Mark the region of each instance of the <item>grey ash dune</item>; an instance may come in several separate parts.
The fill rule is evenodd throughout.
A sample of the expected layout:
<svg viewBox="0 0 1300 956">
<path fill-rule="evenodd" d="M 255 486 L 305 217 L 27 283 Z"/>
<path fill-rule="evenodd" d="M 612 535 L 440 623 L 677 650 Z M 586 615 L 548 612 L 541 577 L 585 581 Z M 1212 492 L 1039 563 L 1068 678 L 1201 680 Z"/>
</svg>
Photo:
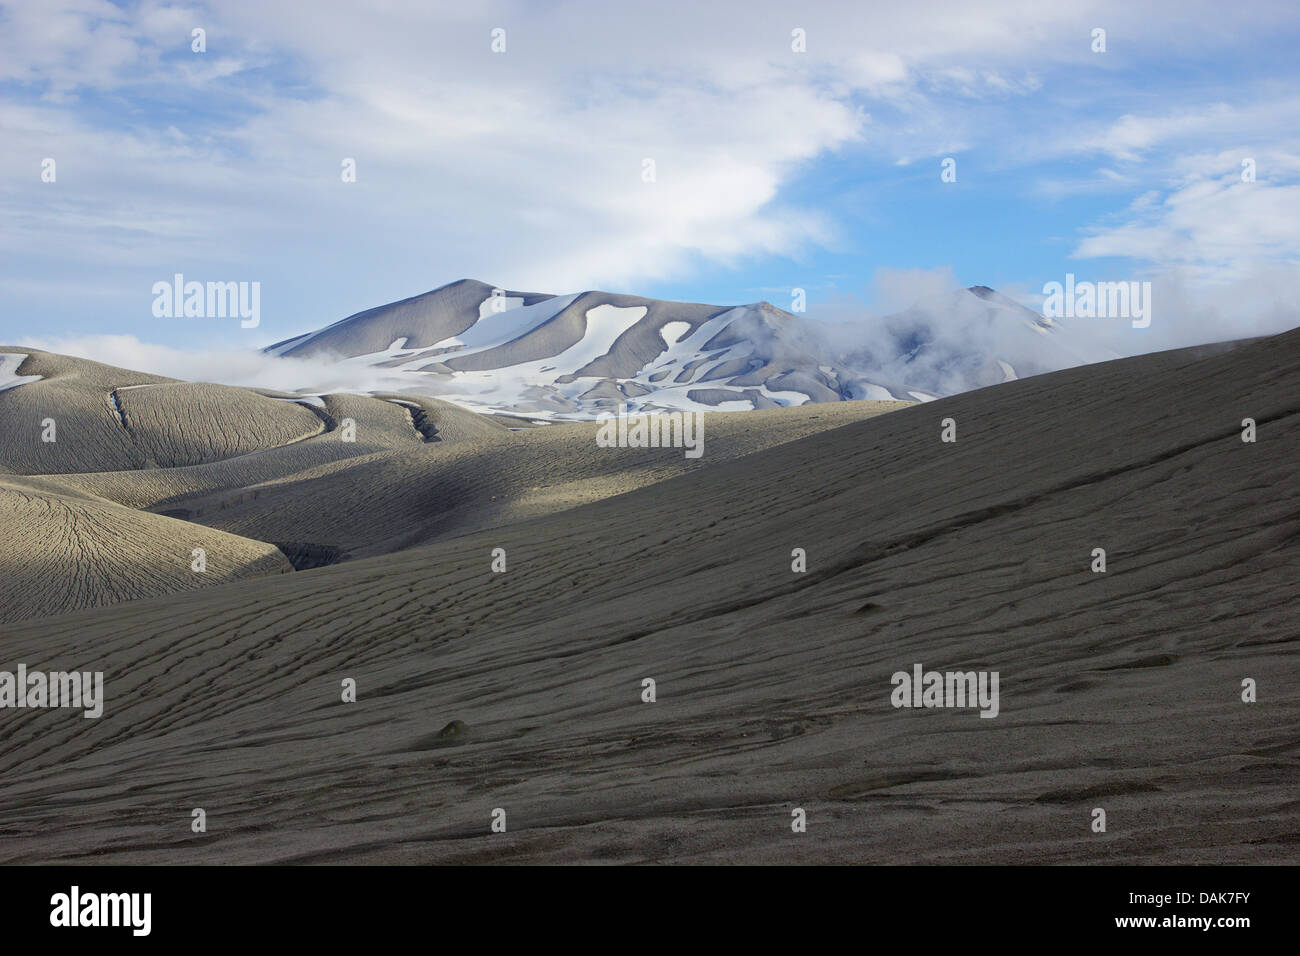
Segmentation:
<svg viewBox="0 0 1300 956">
<path fill-rule="evenodd" d="M 26 355 L 20 370 L 25 375 L 39 375 L 41 379 L 0 392 L 0 415 L 7 427 L 0 431 L 0 462 L 17 474 L 50 474 L 190 466 L 224 460 L 311 437 L 324 431 L 320 418 L 298 403 L 280 402 L 252 390 L 205 383 L 184 382 L 31 349 L 0 348 Z M 56 428 L 52 441 L 39 441 L 42 420 L 53 418 Z"/>
<path fill-rule="evenodd" d="M 572 507 L 365 559 L 9 626 L 0 638 L 6 660 L 105 671 L 106 717 L 94 722 L 63 712 L 8 714 L 0 745 L 0 860 L 120 862 L 1095 862 L 1294 863 L 1300 860 L 1300 634 L 1295 613 L 1300 552 L 1300 331 L 1225 351 L 1183 350 L 1048 374 L 840 425 Z M 996 669 L 1002 676 L 1000 717 L 983 721 L 972 710 L 894 710 L 889 675 L 919 662 L 932 669 Z M 208 810 L 208 834 L 190 833 L 191 808 Z M 1108 573 L 1089 572 L 1092 548 L 1108 549 Z M 358 703 L 339 703 L 341 678 L 357 680 Z M 790 808 L 807 809 L 808 833 L 790 832 Z M 939 442 L 941 418 L 957 420 L 958 443 Z M 808 549 L 808 573 L 790 572 L 793 547 Z M 488 832 L 495 807 L 508 810 L 508 833 Z M 1259 681 L 1259 703 L 1240 701 L 1244 677 Z M 489 572 L 494 547 L 507 549 L 508 573 Z M 640 703 L 644 677 L 658 681 L 658 703 Z M 1108 833 L 1089 831 L 1095 806 L 1107 809 Z M 1258 443 L 1239 440 L 1244 417 L 1258 421 Z M 752 413 L 780 421 L 805 409 Z"/>
<path fill-rule="evenodd" d="M 0 613 L 0 621 L 14 621 L 382 554 L 500 523 L 546 514 L 628 490 L 699 466 L 675 450 L 646 449 L 631 455 L 604 455 L 594 442 L 595 424 L 584 423 L 519 434 L 504 422 L 432 398 L 403 394 L 301 396 L 171 380 L 33 350 L 18 370 L 32 380 L 0 393 Z M 895 408 L 901 403 L 862 403 L 831 411 L 795 410 L 785 417 L 710 416 L 710 459 L 722 460 Z M 195 548 L 209 556 L 204 573 L 190 570 Z M 55 422 L 54 442 L 41 440 L 46 421 Z M 346 442 L 339 424 L 349 420 L 356 440 Z"/>
</svg>

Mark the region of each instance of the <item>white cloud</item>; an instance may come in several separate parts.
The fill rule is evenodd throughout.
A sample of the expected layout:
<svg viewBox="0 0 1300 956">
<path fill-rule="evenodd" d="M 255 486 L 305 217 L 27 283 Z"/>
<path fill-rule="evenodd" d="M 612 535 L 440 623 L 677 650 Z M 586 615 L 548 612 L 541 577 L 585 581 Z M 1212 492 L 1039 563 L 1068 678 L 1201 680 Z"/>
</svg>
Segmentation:
<svg viewBox="0 0 1300 956">
<path fill-rule="evenodd" d="M 734 7 L 676 3 L 620 8 L 616 17 L 600 4 L 570 4 L 559 11 L 527 4 L 394 3 L 380 16 L 350 3 L 317 2 L 306 17 L 298 4 L 272 0 L 189 8 L 146 2 L 125 11 L 106 3 L 81 0 L 59 4 L 22 2 L 9 8 L 3 60 L 12 78 L 45 82 L 62 96 L 78 89 L 169 92 L 179 80 L 197 96 L 229 96 L 240 108 L 195 124 L 179 111 L 166 138 L 128 116 L 113 126 L 46 102 L 37 119 L 12 130 L 13 163 L 36 154 L 65 158 L 66 181 L 95 188 L 42 213 L 41 233 L 67 255 L 102 256 L 94 243 L 75 240 L 98 220 L 122 219 L 126 244 L 172 245 L 173 255 L 206 257 L 236 234 L 244 247 L 275 229 L 270 214 L 315 237 L 357 217 L 357 194 L 364 194 L 369 229 L 418 248 L 407 259 L 459 260 L 456 271 L 561 287 L 630 282 L 679 272 L 697 257 L 725 262 L 826 242 L 834 234 L 827 217 L 779 201 L 782 188 L 807 162 L 862 139 L 867 120 L 855 97 L 879 95 L 916 113 L 942 149 L 966 138 L 920 88 L 936 84 L 948 57 L 995 52 L 1002 69 L 978 64 L 961 84 L 964 95 L 1002 95 L 1030 84 L 1005 65 L 1030 45 L 1020 2 L 993 3 L 972 10 L 871 10 L 847 3 L 796 12 L 773 2 Z M 361 177 L 350 195 L 337 178 L 344 156 L 356 157 Z M 189 30 L 197 24 L 208 30 L 208 54 L 189 55 Z M 248 75 L 234 88 L 219 81 L 246 66 L 269 67 L 277 76 Z M 792 25 L 808 29 L 809 53 L 795 55 L 788 46 Z M 488 30 L 497 24 L 507 28 L 507 53 L 491 54 Z M 658 163 L 658 183 L 640 183 L 641 160 Z M 876 124 L 869 146 L 888 149 L 891 130 Z M 28 244 L 32 229 L 11 240 Z"/>
<path fill-rule="evenodd" d="M 411 378 L 385 369 L 342 363 L 329 356 L 310 358 L 276 357 L 254 349 L 207 349 L 199 351 L 146 343 L 131 335 L 105 334 L 83 336 L 27 337 L 18 342 L 18 346 L 83 358 L 132 371 L 149 373 L 189 381 L 322 394 L 340 392 L 364 393 L 402 390 L 411 387 Z M 421 382 L 421 387 L 428 392 L 428 382 Z"/>
<path fill-rule="evenodd" d="M 769 255 L 798 256 L 840 240 L 836 203 L 791 199 L 789 189 L 813 163 L 837 153 L 903 163 L 978 148 L 983 169 L 1084 152 L 1108 161 L 1095 179 L 1110 188 L 1147 188 L 1161 148 L 1193 138 L 1266 129 L 1277 103 L 1217 107 L 1203 115 L 1183 105 L 1162 116 L 1094 117 L 1060 80 L 1063 65 L 1102 76 L 1155 42 L 1192 53 L 1221 42 L 1246 43 L 1287 13 L 1281 4 L 1233 10 L 1237 39 L 1204 27 L 1221 10 L 1217 4 L 1089 2 L 1053 7 L 1022 0 L 963 5 L 927 0 L 905 4 L 661 3 L 392 2 L 379 12 L 346 0 L 318 0 L 307 15 L 297 1 L 249 0 L 182 6 L 147 0 L 124 9 L 99 0 L 26 0 L 4 5 L 0 77 L 30 86 L 0 99 L 0 213 L 7 225 L 0 240 L 16 284 L 39 281 L 29 262 L 45 264 L 52 299 L 71 284 L 106 287 L 145 316 L 149 283 L 179 270 L 209 278 L 262 280 L 275 332 L 286 335 L 463 275 L 546 291 L 601 286 L 622 288 Z M 1252 205 L 1244 226 L 1187 234 L 1198 203 L 1219 214 L 1212 200 L 1173 193 L 1088 236 L 1079 254 L 1124 248 L 1186 264 L 1203 238 L 1213 260 L 1232 259 L 1231 242 L 1246 239 L 1242 257 L 1285 236 L 1266 208 Z M 1089 51 L 1090 28 L 1103 21 L 1110 31 L 1112 52 L 1098 58 Z M 36 164 L 46 155 L 59 160 L 59 185 L 39 184 Z M 208 53 L 189 53 L 190 29 L 207 29 Z M 490 53 L 489 29 L 507 29 L 507 53 Z M 359 182 L 340 182 L 342 158 L 357 159 Z M 807 30 L 808 53 L 790 51 L 790 30 Z M 644 158 L 656 160 L 657 183 L 640 181 Z"/>
<path fill-rule="evenodd" d="M 1300 159 L 1291 153 L 1259 152 L 1243 147 L 1215 154 L 1200 154 L 1181 158 L 1175 165 L 1183 172 L 1176 185 L 1166 192 L 1146 193 L 1136 198 L 1118 223 L 1096 226 L 1078 245 L 1073 255 L 1080 258 L 1125 257 L 1135 259 L 1158 271 L 1177 269 L 1185 274 L 1224 280 L 1235 279 L 1269 266 L 1300 265 Z M 1245 157 L 1255 161 L 1256 181 L 1243 182 L 1241 162 Z"/>
</svg>

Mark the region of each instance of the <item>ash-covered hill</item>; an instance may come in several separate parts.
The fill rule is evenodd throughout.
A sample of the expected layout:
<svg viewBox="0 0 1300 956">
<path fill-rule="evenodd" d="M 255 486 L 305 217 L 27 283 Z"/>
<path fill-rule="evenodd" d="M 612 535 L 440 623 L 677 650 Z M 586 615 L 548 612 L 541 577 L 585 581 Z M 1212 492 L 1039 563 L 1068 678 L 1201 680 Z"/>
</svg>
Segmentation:
<svg viewBox="0 0 1300 956">
<path fill-rule="evenodd" d="M 65 661 L 106 674 L 104 719 L 66 712 L 7 716 L 0 745 L 0 862 L 96 864 L 582 862 L 1005 864 L 1295 864 L 1300 717 L 1296 580 L 1300 562 L 1300 331 L 1230 349 L 1184 349 L 1038 376 L 872 417 L 722 461 L 708 451 L 698 468 L 553 514 L 501 521 L 409 550 L 0 628 L 4 659 L 46 668 Z M 999 716 L 984 720 L 971 707 L 895 708 L 892 675 L 915 668 L 1000 674 Z M 536 428 L 513 450 L 528 479 L 578 459 L 577 448 L 538 447 L 595 425 Z M 839 417 L 855 404 L 718 416 L 761 439 L 773 421 Z M 606 476 L 638 468 L 645 449 L 600 449 Z M 505 453 L 465 476 L 463 490 L 493 498 L 481 479 L 511 470 Z M 191 834 L 189 807 L 207 808 L 209 832 Z M 335 516 L 343 497 L 304 485 Z M 377 485 L 369 475 L 351 484 L 359 504 Z M 340 702 L 340 681 L 356 680 L 357 702 Z M 508 812 L 508 833 L 492 832 L 494 807 Z M 941 419 L 957 422 L 957 442 L 941 441 Z M 807 832 L 791 832 L 794 808 L 806 811 Z M 1243 418 L 1257 422 L 1256 442 L 1242 441 Z M 494 548 L 509 556 L 505 572 L 490 569 Z M 1105 574 L 1092 569 L 1096 547 L 1109 557 Z M 1105 833 L 1092 829 L 1096 807 L 1107 813 Z M 806 551 L 806 571 L 791 566 L 792 550 Z"/>
<path fill-rule="evenodd" d="M 624 405 L 631 411 L 678 410 L 748 410 L 857 399 L 922 401 L 1020 377 L 1116 357 L 1081 341 L 1062 327 L 982 285 L 921 302 L 904 312 L 847 326 L 811 321 L 763 302 L 732 307 L 676 302 L 596 291 L 561 296 L 507 291 L 467 278 L 416 297 L 366 310 L 322 329 L 272 345 L 269 353 L 298 358 L 334 358 L 343 363 L 381 370 L 397 389 L 436 395 L 471 408 L 552 420 L 588 419 Z"/>
<path fill-rule="evenodd" d="M 551 514 L 903 406 L 899 403 L 864 403 L 707 417 L 707 465 L 673 448 L 643 448 L 628 456 L 599 446 L 594 422 L 533 429 L 420 395 L 292 394 L 175 380 L 47 352 L 0 348 L 0 620 L 18 621 L 389 553 L 489 526 Z"/>
</svg>

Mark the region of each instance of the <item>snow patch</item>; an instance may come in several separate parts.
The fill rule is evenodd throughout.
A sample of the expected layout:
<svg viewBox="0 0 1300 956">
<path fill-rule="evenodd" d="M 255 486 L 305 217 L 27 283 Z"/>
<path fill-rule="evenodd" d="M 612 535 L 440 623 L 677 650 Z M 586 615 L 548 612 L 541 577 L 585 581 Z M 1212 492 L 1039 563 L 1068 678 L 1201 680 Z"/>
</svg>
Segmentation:
<svg viewBox="0 0 1300 956">
<path fill-rule="evenodd" d="M 499 346 L 523 336 L 553 318 L 566 308 L 577 298 L 578 293 L 541 301 L 530 306 L 520 305 L 502 312 L 493 312 L 489 307 L 485 312 L 481 304 L 479 321 L 457 336 L 453 336 L 435 343 L 434 348 L 456 348 L 457 357 Z"/>
<path fill-rule="evenodd" d="M 671 348 L 675 344 L 689 331 L 690 327 L 689 323 L 681 321 L 672 321 L 664 324 L 659 330 L 660 335 L 667 346 Z"/>
<path fill-rule="evenodd" d="M 896 401 L 894 395 L 887 389 L 881 386 L 871 383 L 864 383 L 861 387 L 864 392 L 863 399 L 873 401 Z"/>
<path fill-rule="evenodd" d="M 0 392 L 40 380 L 43 376 L 37 375 L 18 375 L 17 371 L 30 355 L 23 353 L 0 353 Z"/>
<path fill-rule="evenodd" d="M 523 306 L 524 301 L 523 297 L 495 296 L 490 295 L 479 304 L 479 319 L 481 320 L 491 315 L 500 314 Z M 494 307 L 494 303 L 498 300 L 506 304 L 504 308 Z"/>
<path fill-rule="evenodd" d="M 552 368 L 552 379 L 574 374 L 592 361 L 608 353 L 615 340 L 647 313 L 646 306 L 620 307 L 604 304 L 586 311 L 586 331 L 582 338 L 560 354 L 532 362 L 525 362 L 503 368 L 467 371 L 458 370 L 442 378 L 437 397 L 469 407 L 484 407 L 507 410 L 520 404 L 520 397 L 531 387 L 546 380 L 542 368 Z M 548 386 L 565 398 L 575 400 L 592 386 L 589 379 L 577 379 L 572 382 Z M 589 419 L 590 413 L 574 413 L 574 419 Z M 548 413 L 529 409 L 528 415 Z M 566 304 L 553 307 L 556 315 Z M 536 307 L 525 307 L 514 311 L 520 313 Z M 568 413 L 549 413 L 557 418 Z M 495 338 L 491 345 L 500 344 Z"/>
</svg>

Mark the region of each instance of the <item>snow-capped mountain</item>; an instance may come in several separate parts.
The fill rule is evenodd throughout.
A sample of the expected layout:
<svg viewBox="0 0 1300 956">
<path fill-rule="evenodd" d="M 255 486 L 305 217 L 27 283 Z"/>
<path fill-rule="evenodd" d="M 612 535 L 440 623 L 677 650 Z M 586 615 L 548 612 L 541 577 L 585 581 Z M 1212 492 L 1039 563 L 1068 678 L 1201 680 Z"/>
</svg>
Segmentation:
<svg viewBox="0 0 1300 956">
<path fill-rule="evenodd" d="M 352 315 L 320 330 L 277 343 L 266 350 L 280 356 L 334 360 L 379 369 L 409 391 L 431 394 L 477 410 L 507 412 L 541 420 L 584 419 L 625 404 L 630 411 L 681 410 L 743 410 L 852 399 L 925 400 L 1025 375 L 1101 359 L 1076 346 L 1061 326 L 982 286 L 961 291 L 881 319 L 837 327 L 804 319 L 763 303 L 731 307 L 673 302 L 594 291 L 559 296 L 503 290 L 466 278 L 424 294 Z"/>
</svg>

